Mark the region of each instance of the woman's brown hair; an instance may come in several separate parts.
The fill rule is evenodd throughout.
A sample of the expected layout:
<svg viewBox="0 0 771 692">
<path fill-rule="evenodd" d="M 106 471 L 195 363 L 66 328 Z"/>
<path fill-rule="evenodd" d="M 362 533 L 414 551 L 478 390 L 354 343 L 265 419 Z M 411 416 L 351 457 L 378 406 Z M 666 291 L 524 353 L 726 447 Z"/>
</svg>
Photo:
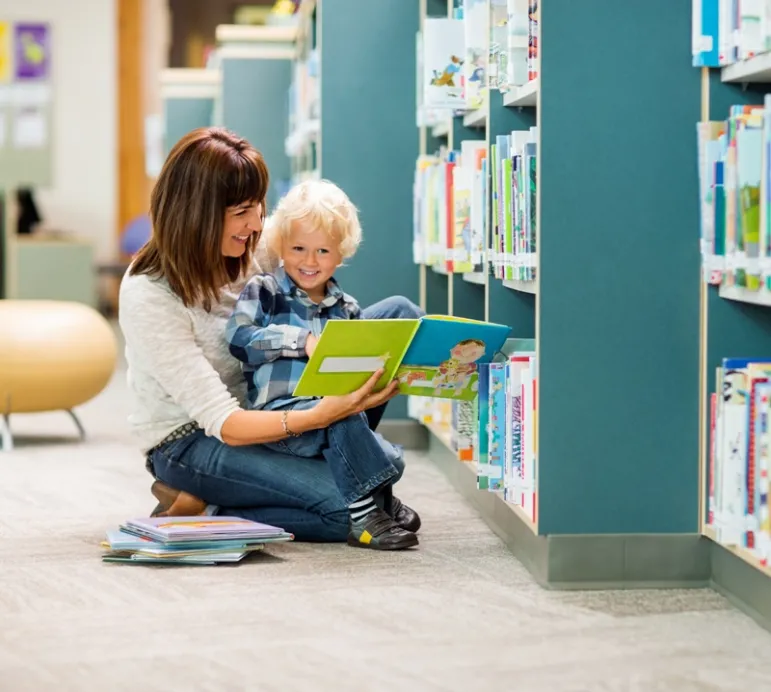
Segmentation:
<svg viewBox="0 0 771 692">
<path fill-rule="evenodd" d="M 249 265 L 259 234 L 252 234 L 243 255 L 237 258 L 225 257 L 222 253 L 223 225 L 227 209 L 248 202 L 260 203 L 265 216 L 265 200 L 269 183 L 269 174 L 262 155 L 244 139 L 225 129 L 211 127 L 193 130 L 180 139 L 169 153 L 151 194 L 150 213 L 152 224 L 152 236 L 135 257 L 130 271 L 132 275 L 145 274 L 157 278 L 164 278 L 187 307 L 200 302 L 207 311 L 216 300 L 221 289 L 238 278 Z"/>
</svg>

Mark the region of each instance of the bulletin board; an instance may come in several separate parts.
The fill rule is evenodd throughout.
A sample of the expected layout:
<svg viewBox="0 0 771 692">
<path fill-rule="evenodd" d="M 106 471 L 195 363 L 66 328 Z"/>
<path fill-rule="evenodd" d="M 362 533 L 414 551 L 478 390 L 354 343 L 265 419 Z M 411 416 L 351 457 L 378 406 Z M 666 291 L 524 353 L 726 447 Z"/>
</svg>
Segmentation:
<svg viewBox="0 0 771 692">
<path fill-rule="evenodd" d="M 47 187 L 53 183 L 53 121 L 52 32 L 49 23 L 32 21 L 7 21 L 0 17 L 0 190 L 2 198 L 0 210 L 0 298 L 15 298 L 17 283 L 17 260 L 13 201 L 16 189 L 24 187 Z"/>
<path fill-rule="evenodd" d="M 52 144 L 53 129 L 52 34 L 50 25 L 44 22 L 24 21 L 5 21 L 0 17 L 0 187 L 6 190 L 28 186 L 51 186 L 53 177 Z"/>
</svg>

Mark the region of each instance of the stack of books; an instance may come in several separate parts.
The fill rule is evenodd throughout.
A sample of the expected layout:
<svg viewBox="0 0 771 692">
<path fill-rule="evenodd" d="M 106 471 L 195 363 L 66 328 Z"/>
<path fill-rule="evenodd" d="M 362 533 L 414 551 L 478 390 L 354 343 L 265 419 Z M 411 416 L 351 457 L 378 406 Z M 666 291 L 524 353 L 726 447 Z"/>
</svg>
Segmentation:
<svg viewBox="0 0 771 692">
<path fill-rule="evenodd" d="M 101 545 L 106 551 L 101 558 L 106 562 L 118 562 L 162 564 L 208 565 L 239 562 L 247 555 L 263 549 L 266 544 L 293 540 L 294 536 L 281 528 L 236 517 L 222 516 L 184 516 L 180 517 L 153 517 L 128 520 L 116 530 L 110 530 Z"/>
</svg>

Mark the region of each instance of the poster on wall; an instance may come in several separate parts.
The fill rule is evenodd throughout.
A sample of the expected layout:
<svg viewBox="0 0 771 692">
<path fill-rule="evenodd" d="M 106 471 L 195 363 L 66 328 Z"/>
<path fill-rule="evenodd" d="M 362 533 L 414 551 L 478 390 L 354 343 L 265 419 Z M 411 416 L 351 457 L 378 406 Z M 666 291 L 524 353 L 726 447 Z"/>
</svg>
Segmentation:
<svg viewBox="0 0 771 692">
<path fill-rule="evenodd" d="M 0 21 L 0 84 L 9 82 L 11 77 L 11 25 L 7 22 Z"/>
<path fill-rule="evenodd" d="M 15 47 L 14 62 L 15 80 L 20 81 L 40 81 L 49 79 L 50 59 L 50 33 L 48 25 L 44 23 L 17 23 L 14 27 L 14 43 Z"/>
</svg>

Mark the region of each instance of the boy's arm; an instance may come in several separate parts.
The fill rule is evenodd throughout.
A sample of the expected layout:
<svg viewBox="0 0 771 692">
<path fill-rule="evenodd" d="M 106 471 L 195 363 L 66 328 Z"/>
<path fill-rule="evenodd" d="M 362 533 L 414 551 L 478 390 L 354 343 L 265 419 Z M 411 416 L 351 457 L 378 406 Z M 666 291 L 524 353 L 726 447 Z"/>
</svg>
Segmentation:
<svg viewBox="0 0 771 692">
<path fill-rule="evenodd" d="M 309 331 L 301 327 L 273 323 L 278 317 L 275 312 L 277 285 L 271 276 L 257 276 L 248 282 L 237 301 L 235 309 L 226 326 L 226 337 L 231 355 L 243 362 L 255 366 L 276 360 L 281 357 L 296 358 L 305 356 L 305 345 Z"/>
<path fill-rule="evenodd" d="M 359 319 L 361 315 L 361 309 L 357 301 L 353 297 L 346 293 L 345 292 L 343 301 L 341 305 L 344 316 L 347 319 Z"/>
</svg>

